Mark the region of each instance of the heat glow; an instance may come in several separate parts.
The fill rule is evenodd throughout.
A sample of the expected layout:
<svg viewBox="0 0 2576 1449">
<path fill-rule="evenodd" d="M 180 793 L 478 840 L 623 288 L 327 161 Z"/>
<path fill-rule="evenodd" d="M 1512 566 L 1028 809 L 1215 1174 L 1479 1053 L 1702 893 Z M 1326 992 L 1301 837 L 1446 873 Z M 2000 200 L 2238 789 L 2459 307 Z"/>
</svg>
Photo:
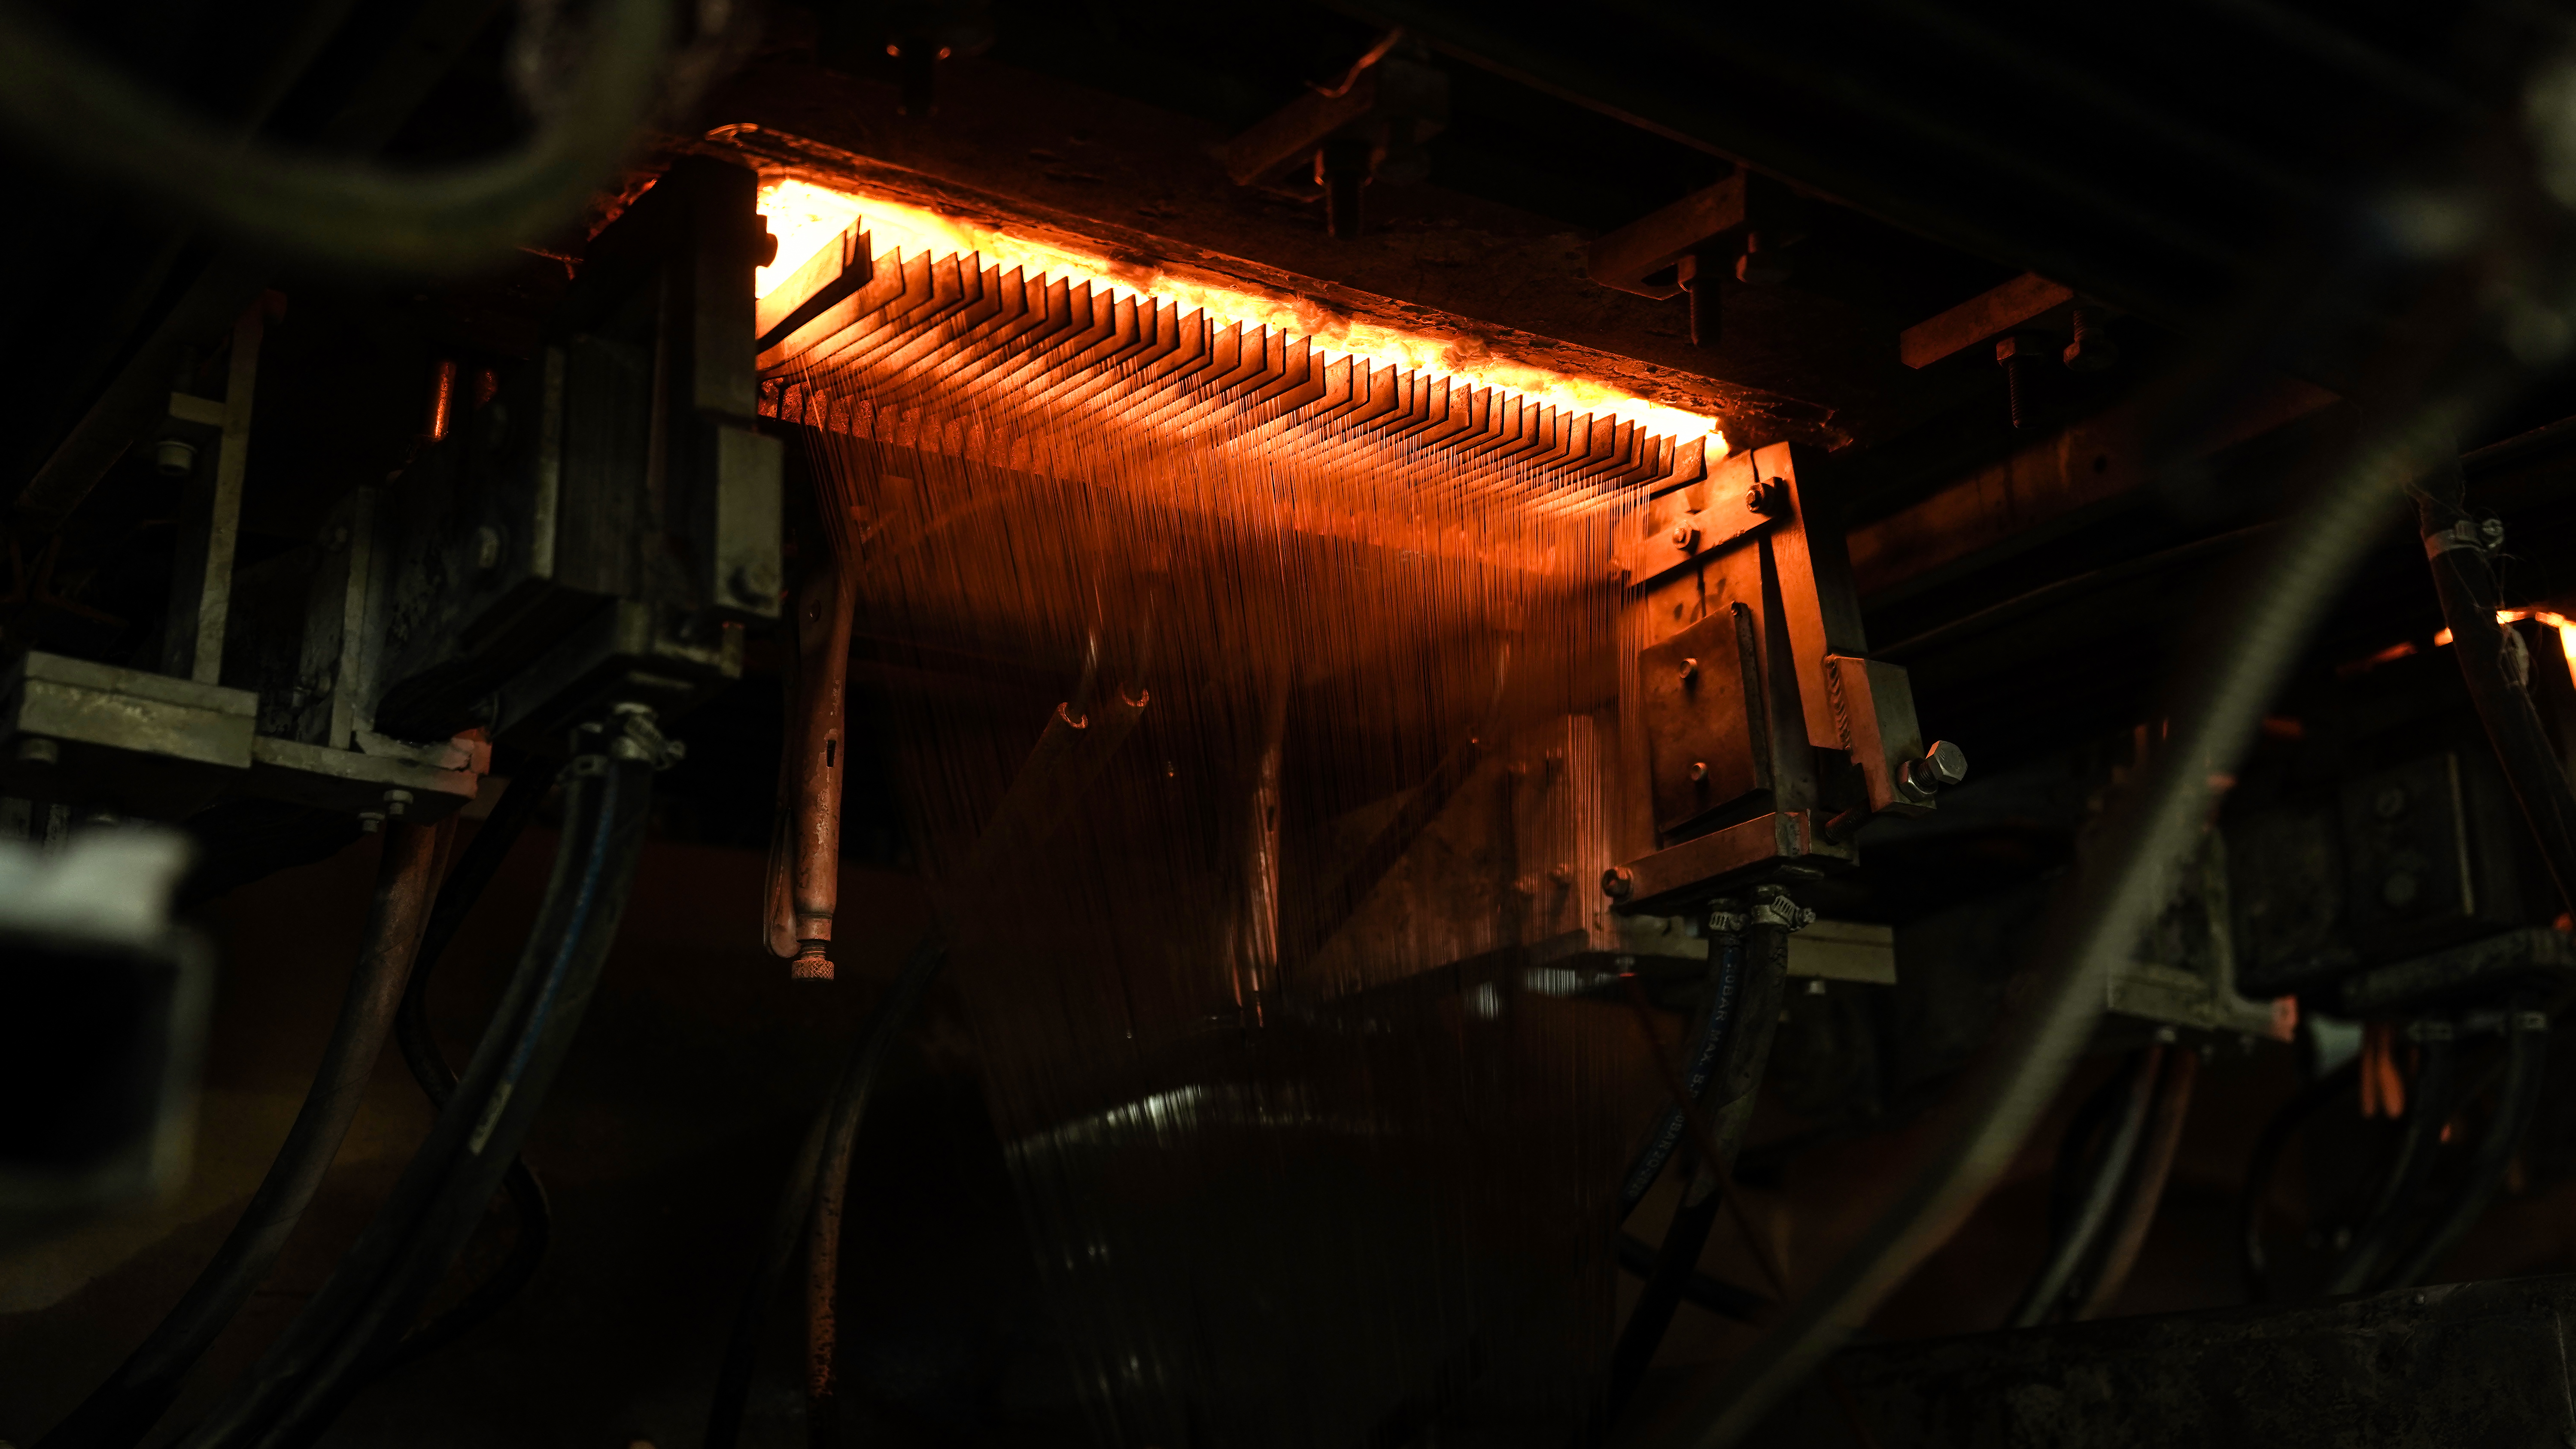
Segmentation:
<svg viewBox="0 0 2576 1449">
<path fill-rule="evenodd" d="M 757 274 L 756 293 L 763 296 L 863 216 L 876 257 L 891 258 L 895 253 L 976 254 L 989 264 L 1023 268 L 1203 311 L 1214 320 L 1300 334 L 1319 347 L 1321 357 L 1352 356 L 1373 364 L 1445 374 L 1575 412 L 1611 416 L 1684 441 L 1709 437 L 1714 459 L 1729 450 L 1715 419 L 1648 400 L 1600 382 L 1490 358 L 1461 358 L 1452 344 L 1338 314 L 1302 300 L 1293 301 L 1217 287 L 1000 231 L 891 200 L 841 192 L 790 177 L 764 182 L 758 207 L 779 243 L 776 259 Z"/>
</svg>

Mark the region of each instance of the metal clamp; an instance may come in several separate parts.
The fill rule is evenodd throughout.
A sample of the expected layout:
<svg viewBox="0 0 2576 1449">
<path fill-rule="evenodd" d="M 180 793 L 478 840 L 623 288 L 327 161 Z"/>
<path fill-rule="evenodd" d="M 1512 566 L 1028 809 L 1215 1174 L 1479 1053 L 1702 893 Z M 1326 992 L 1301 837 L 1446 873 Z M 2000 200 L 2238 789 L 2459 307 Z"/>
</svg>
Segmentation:
<svg viewBox="0 0 2576 1449">
<path fill-rule="evenodd" d="M 588 721 L 579 726 L 574 737 L 575 754 L 603 753 L 615 759 L 650 764 L 656 771 L 666 770 L 685 757 L 685 742 L 668 738 L 659 728 L 655 712 L 650 706 L 631 702 L 613 704 L 608 721 Z M 596 735 L 610 736 L 604 742 L 585 737 Z"/>
<path fill-rule="evenodd" d="M 1715 903 L 1706 920 L 1706 929 L 1709 934 L 1717 936 L 1739 935 L 1749 926 L 1751 918 L 1741 902 L 1732 900 Z"/>
<path fill-rule="evenodd" d="M 2504 526 L 2498 518 L 2464 518 L 2450 528 L 2426 534 L 2423 541 L 2428 560 L 2454 549 L 2467 549 L 2482 555 L 2490 554 L 2501 548 L 2504 537 Z"/>
<path fill-rule="evenodd" d="M 1749 913 L 1750 925 L 1769 926 L 1793 933 L 1816 921 L 1816 913 L 1792 900 L 1781 887 L 1757 887 L 1755 902 Z"/>
</svg>

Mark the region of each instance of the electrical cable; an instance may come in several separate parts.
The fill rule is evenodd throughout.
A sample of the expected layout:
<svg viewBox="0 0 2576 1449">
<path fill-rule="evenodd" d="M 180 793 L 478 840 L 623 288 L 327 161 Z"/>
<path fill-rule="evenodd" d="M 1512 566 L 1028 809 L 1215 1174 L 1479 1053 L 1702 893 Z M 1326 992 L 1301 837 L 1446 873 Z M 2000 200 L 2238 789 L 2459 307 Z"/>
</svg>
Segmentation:
<svg viewBox="0 0 2576 1449">
<path fill-rule="evenodd" d="M 2427 1275 L 2477 1222 L 2504 1178 L 2520 1140 L 2537 1111 L 2546 1067 L 2548 1027 L 2546 1015 L 2538 1011 L 2517 1008 L 2509 1016 L 2506 1067 L 2496 1110 L 2478 1144 L 2466 1182 L 2445 1213 L 2383 1281 L 2386 1289 L 2410 1288 Z"/>
<path fill-rule="evenodd" d="M 2418 517 L 2430 568 L 2461 672 L 2485 731 L 2567 909 L 2576 912 L 2576 798 L 2522 677 L 2528 670 L 2508 667 L 2508 635 L 2497 619 L 2498 589 L 2490 553 L 2501 544 L 2502 528 L 2471 517 L 2464 506 L 2464 473 L 2455 457 L 2417 486 Z"/>
<path fill-rule="evenodd" d="M 2406 483 L 2449 454 L 2448 441 L 2502 379 L 2471 375 L 2368 440 L 2300 504 L 2285 526 L 2259 544 L 2223 601 L 2224 643 L 2202 655 L 2208 662 L 2137 787 L 2120 796 L 2102 834 L 2107 847 L 2077 864 L 2043 925 L 2032 994 L 1958 1093 L 1955 1126 L 1897 1198 L 1766 1336 L 1691 1397 L 1650 1443 L 1723 1449 L 1750 1429 L 1962 1223 L 2005 1169 L 2092 1033 L 2110 969 L 2129 957 L 2141 932 L 2168 900 L 2182 860 L 2197 848 L 2213 799 L 2212 779 L 2236 768 L 2273 694 L 2345 579 L 2379 534 Z"/>
<path fill-rule="evenodd" d="M 364 940 L 338 1015 L 306 1097 L 266 1175 L 223 1242 L 173 1309 L 103 1384 L 37 1442 L 39 1449 L 128 1449 L 145 1438 L 176 1397 L 185 1376 L 268 1273 L 316 1193 L 360 1106 L 422 939 L 443 828 L 392 823 L 387 825 Z"/>
<path fill-rule="evenodd" d="M 2126 1089 L 2118 1117 L 2067 1229 L 2052 1241 L 2051 1250 L 2006 1319 L 2007 1327 L 2024 1328 L 2042 1323 L 2061 1305 L 2069 1286 L 2111 1217 L 2121 1185 L 2129 1171 L 2149 1118 L 2156 1078 L 2166 1048 L 2152 1044 L 2138 1052 L 2126 1075 Z"/>
<path fill-rule="evenodd" d="M 2088 1286 L 2079 1293 L 2069 1320 L 2086 1321 L 2102 1313 L 2126 1283 L 2156 1216 L 2175 1161 L 2194 1092 L 2201 1057 L 2188 1048 L 2168 1048 L 2156 1085 L 2156 1097 L 2146 1135 L 2134 1158 L 2122 1202 Z"/>
<path fill-rule="evenodd" d="M 588 38 L 589 61 L 567 87 L 564 107 L 514 153 L 439 171 L 407 172 L 315 153 L 297 154 L 248 142 L 126 77 L 24 3 L 0 0 L 0 119 L 30 151 L 67 170 L 118 183 L 153 203 L 250 244 L 324 261 L 409 271 L 458 272 L 489 264 L 519 246 L 538 243 L 573 223 L 630 148 L 657 95 L 676 27 L 670 0 L 604 0 Z"/>
<path fill-rule="evenodd" d="M 1605 1422 L 1617 1422 L 1665 1337 L 1726 1197 L 1720 1178 L 1728 1164 L 1707 1158 L 1704 1149 L 1687 1154 L 1683 1194 L 1645 1273 L 1643 1289 L 1613 1347 L 1604 1399 Z M 1674 1083 L 1678 1098 L 1667 1107 L 1667 1116 L 1678 1139 L 1682 1115 L 1706 1090 L 1721 1058 L 1739 1055 L 1737 997 L 1745 967 L 1746 947 L 1740 916 L 1724 921 L 1712 916 L 1710 1001 L 1701 1041 L 1689 1064 L 1699 1075 Z M 1622 1220 L 1634 1205 L 1626 1189 L 1638 1185 L 1634 1168 L 1622 1192 Z M 1663 1165 L 1659 1157 L 1642 1180 L 1649 1187 Z"/>
<path fill-rule="evenodd" d="M 1778 1305 L 1760 1293 L 1695 1269 L 1680 1280 L 1682 1300 L 1740 1323 L 1755 1323 Z M 1617 1235 L 1616 1256 L 1621 1269 L 1642 1279 L 1653 1271 L 1658 1247 L 1631 1233 L 1623 1232 Z"/>
<path fill-rule="evenodd" d="M 180 1442 L 189 1449 L 299 1449 L 320 1435 L 417 1315 L 472 1235 L 563 1063 L 592 997 L 634 879 L 649 813 L 654 770 L 673 756 L 646 711 L 621 708 L 609 752 L 579 755 L 566 771 L 564 829 L 551 878 L 527 945 L 454 1094 L 373 1220 L 304 1309 L 200 1425 Z"/>
<path fill-rule="evenodd" d="M 428 985 L 443 953 L 546 799 L 555 778 L 551 772 L 520 775 L 509 784 L 442 885 L 396 1019 L 396 1036 L 410 1071 L 435 1108 L 445 1108 L 458 1079 L 438 1043 L 427 1013 Z M 510 1250 L 500 1265 L 456 1303 L 400 1340 L 387 1354 L 377 1372 L 388 1372 L 451 1343 L 501 1310 L 534 1279 L 552 1239 L 551 1210 L 542 1182 L 523 1157 L 514 1156 L 502 1182 L 516 1221 Z"/>
<path fill-rule="evenodd" d="M 2359 1077 L 2360 1063 L 2355 1057 L 2299 1089 L 2272 1115 L 2249 1158 L 2238 1212 L 2241 1273 L 2251 1302 L 2264 1302 L 2269 1297 L 2268 1256 L 2262 1237 L 2262 1208 L 2273 1178 L 2292 1138 L 2312 1115 L 2336 1097 L 2352 1090 Z"/>
<path fill-rule="evenodd" d="M 2429 1179 L 2448 1119 L 2458 1104 L 2453 1089 L 2457 1068 L 2457 1048 L 2446 1022 L 2438 1033 L 2426 1033 L 2423 1066 L 2408 1094 L 2406 1121 L 2388 1161 L 2381 1188 L 2350 1243 L 2337 1262 L 2323 1291 L 2331 1296 L 2361 1292 L 2373 1285 L 2400 1245 L 2425 1183 Z"/>
<path fill-rule="evenodd" d="M 1742 936 L 1730 932 L 1712 934 L 1706 1008 L 1682 1077 L 1691 1100 L 1701 1097 L 1719 1062 L 1728 1034 L 1743 974 Z M 1682 1105 L 1668 1102 L 1647 1141 L 1623 1175 L 1615 1221 L 1623 1223 L 1650 1190 L 1685 1133 Z"/>
</svg>

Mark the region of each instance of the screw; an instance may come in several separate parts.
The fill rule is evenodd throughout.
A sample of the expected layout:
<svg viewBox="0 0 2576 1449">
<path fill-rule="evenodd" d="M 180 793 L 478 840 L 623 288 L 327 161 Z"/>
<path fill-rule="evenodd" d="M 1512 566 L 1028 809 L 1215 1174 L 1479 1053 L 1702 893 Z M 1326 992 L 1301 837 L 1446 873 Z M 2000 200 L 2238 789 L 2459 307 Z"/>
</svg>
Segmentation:
<svg viewBox="0 0 2576 1449">
<path fill-rule="evenodd" d="M 1570 885 L 1575 873 L 1571 864 L 1560 863 L 1551 868 L 1548 874 L 1551 881 L 1561 887 Z"/>
<path fill-rule="evenodd" d="M 1709 771 L 1708 765 L 1703 761 L 1694 761 L 1690 767 L 1688 773 L 1690 779 L 1695 782 L 1703 781 L 1707 778 Z"/>
<path fill-rule="evenodd" d="M 1827 994 L 1827 988 L 1826 981 L 1822 978 L 1810 978 L 1805 989 L 1805 994 L 1811 996 L 1823 996 Z"/>
<path fill-rule="evenodd" d="M 1696 677 L 1699 669 L 1699 660 L 1695 657 L 1685 657 L 1681 662 L 1679 673 L 1681 679 L 1687 681 Z"/>
<path fill-rule="evenodd" d="M 1632 872 L 1627 868 L 1614 866 L 1605 870 L 1601 878 L 1601 887 L 1604 894 L 1612 900 L 1625 900 L 1630 896 L 1634 888 Z"/>
</svg>

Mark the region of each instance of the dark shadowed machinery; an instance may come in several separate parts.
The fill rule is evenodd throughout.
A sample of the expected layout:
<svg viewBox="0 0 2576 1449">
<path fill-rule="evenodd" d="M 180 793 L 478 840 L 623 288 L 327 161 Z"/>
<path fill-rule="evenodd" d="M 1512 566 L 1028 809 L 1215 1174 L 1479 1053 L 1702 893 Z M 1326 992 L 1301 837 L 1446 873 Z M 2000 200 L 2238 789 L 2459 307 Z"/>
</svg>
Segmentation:
<svg viewBox="0 0 2576 1449">
<path fill-rule="evenodd" d="M 0 1447 L 1108 1445 L 1126 1449 L 2576 1444 L 2576 1064 L 2547 1046 L 2576 982 L 2576 14 L 2551 7 L 1510 4 L 695 0 L 99 5 L 0 2 L 0 134 L 9 185 L 0 377 Z"/>
</svg>

